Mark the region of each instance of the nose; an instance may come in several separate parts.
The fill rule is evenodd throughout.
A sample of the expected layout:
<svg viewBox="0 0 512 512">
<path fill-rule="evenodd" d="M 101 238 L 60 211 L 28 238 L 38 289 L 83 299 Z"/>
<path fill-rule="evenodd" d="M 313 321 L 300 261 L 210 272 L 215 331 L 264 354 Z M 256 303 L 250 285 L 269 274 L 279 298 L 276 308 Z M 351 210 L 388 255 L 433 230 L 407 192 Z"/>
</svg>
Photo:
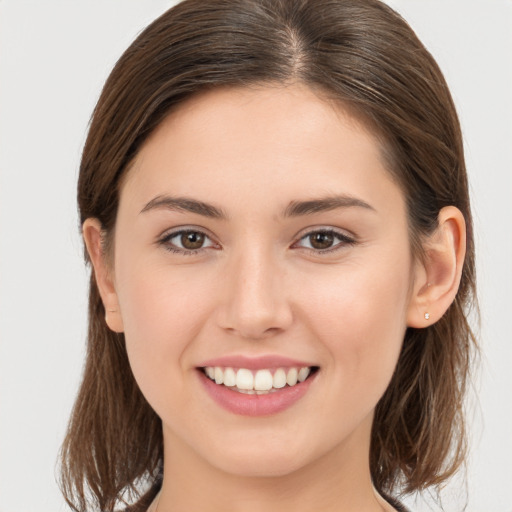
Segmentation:
<svg viewBox="0 0 512 512">
<path fill-rule="evenodd" d="M 287 295 L 285 272 L 269 254 L 265 254 L 260 250 L 255 250 L 237 257 L 231 263 L 222 293 L 223 298 L 220 315 L 220 326 L 224 329 L 243 338 L 254 340 L 262 339 L 276 334 L 285 330 L 291 325 L 293 318 L 291 307 Z"/>
</svg>

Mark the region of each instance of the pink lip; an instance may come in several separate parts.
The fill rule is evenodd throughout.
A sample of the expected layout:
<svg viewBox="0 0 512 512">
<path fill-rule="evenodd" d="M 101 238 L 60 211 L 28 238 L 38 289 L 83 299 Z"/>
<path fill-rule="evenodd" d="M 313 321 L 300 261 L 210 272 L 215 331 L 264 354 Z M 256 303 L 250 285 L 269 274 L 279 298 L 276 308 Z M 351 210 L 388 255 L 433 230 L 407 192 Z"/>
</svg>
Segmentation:
<svg viewBox="0 0 512 512">
<path fill-rule="evenodd" d="M 289 408 L 303 397 L 309 389 L 311 384 L 317 376 L 317 371 L 304 381 L 293 386 L 287 386 L 274 392 L 266 394 L 247 394 L 234 391 L 226 386 L 217 384 L 206 376 L 202 370 L 198 369 L 197 373 L 201 382 L 209 396 L 220 406 L 231 413 L 244 416 L 267 416 L 279 413 Z M 223 364 L 216 364 L 216 366 L 223 366 Z"/>
<path fill-rule="evenodd" d="M 269 355 L 253 357 L 249 357 L 240 355 L 231 355 L 208 360 L 201 363 L 198 367 L 221 367 L 244 368 L 251 370 L 266 369 L 272 369 L 292 367 L 309 367 L 314 365 L 309 362 L 300 361 L 285 357 L 276 355 Z"/>
</svg>

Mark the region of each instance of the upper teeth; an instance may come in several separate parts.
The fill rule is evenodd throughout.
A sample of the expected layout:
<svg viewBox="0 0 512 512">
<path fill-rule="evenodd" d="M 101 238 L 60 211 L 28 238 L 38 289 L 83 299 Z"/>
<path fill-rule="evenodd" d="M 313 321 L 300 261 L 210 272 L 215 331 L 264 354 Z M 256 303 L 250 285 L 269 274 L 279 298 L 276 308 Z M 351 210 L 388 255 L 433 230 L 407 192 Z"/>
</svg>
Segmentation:
<svg viewBox="0 0 512 512">
<path fill-rule="evenodd" d="M 228 387 L 238 388 L 238 390 L 247 392 L 256 391 L 267 392 L 273 389 L 279 389 L 287 386 L 293 386 L 299 382 L 303 382 L 309 375 L 311 371 L 311 367 L 301 367 L 303 368 L 292 367 L 287 369 L 281 368 L 276 369 L 272 375 L 271 369 L 261 369 L 254 372 L 244 368 L 234 369 L 230 367 L 225 368 L 221 367 L 205 367 L 204 370 L 207 376 L 218 384 L 222 384 Z"/>
</svg>

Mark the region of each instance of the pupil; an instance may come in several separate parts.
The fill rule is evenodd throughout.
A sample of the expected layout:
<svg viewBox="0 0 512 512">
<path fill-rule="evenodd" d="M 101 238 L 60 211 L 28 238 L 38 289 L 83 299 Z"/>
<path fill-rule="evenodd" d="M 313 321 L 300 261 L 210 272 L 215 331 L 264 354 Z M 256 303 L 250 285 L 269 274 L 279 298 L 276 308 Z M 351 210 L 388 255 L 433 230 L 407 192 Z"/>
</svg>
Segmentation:
<svg viewBox="0 0 512 512">
<path fill-rule="evenodd" d="M 324 249 L 328 248 L 332 246 L 334 240 L 334 236 L 329 233 L 325 233 L 319 232 L 321 233 L 316 233 L 310 236 L 310 242 L 312 246 L 317 249 Z"/>
<path fill-rule="evenodd" d="M 181 234 L 181 242 L 184 248 L 191 250 L 201 248 L 204 242 L 204 236 L 202 233 L 194 232 L 189 232 Z"/>
</svg>

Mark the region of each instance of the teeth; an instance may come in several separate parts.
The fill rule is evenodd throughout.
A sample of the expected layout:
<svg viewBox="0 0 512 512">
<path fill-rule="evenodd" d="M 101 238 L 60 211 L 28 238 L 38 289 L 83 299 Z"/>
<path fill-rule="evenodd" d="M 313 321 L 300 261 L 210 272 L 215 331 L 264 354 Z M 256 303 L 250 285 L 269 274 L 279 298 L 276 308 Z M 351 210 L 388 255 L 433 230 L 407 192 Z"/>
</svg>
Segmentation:
<svg viewBox="0 0 512 512">
<path fill-rule="evenodd" d="M 242 390 L 254 390 L 254 379 L 253 375 L 251 371 L 247 369 L 239 369 L 236 375 L 236 387 Z M 217 371 L 218 366 L 215 370 Z"/>
<path fill-rule="evenodd" d="M 297 379 L 298 371 L 296 368 L 291 368 L 288 372 L 287 374 L 286 381 L 289 386 L 293 386 L 297 383 Z"/>
<path fill-rule="evenodd" d="M 269 370 L 258 370 L 255 376 L 254 383 L 254 389 L 258 391 L 266 391 L 270 390 L 273 386 L 273 379 L 272 375 Z"/>
<path fill-rule="evenodd" d="M 250 390 L 238 389 L 238 391 L 245 394 L 249 394 L 251 395 L 256 394 L 256 391 L 252 389 Z"/>
<path fill-rule="evenodd" d="M 273 377 L 273 387 L 278 389 L 283 388 L 286 384 L 286 375 L 285 371 L 281 368 L 279 368 L 275 373 Z"/>
<path fill-rule="evenodd" d="M 224 377 L 223 382 L 225 386 L 231 387 L 236 385 L 236 375 L 233 369 L 231 368 L 227 368 L 224 372 Z"/>
<path fill-rule="evenodd" d="M 237 391 L 248 394 L 265 394 L 273 392 L 286 386 L 292 386 L 305 381 L 311 372 L 311 367 L 301 367 L 303 368 L 292 367 L 287 369 L 279 368 L 272 374 L 271 370 L 267 369 L 260 369 L 254 373 L 248 369 L 241 368 L 236 371 L 232 368 L 214 367 L 205 367 L 204 370 L 206 375 L 217 384 L 222 384 Z"/>
<path fill-rule="evenodd" d="M 223 382 L 224 373 L 220 367 L 215 367 L 214 379 L 215 379 L 216 384 L 222 384 Z"/>
<path fill-rule="evenodd" d="M 310 372 L 310 368 L 308 367 L 304 367 L 300 369 L 298 373 L 298 381 L 301 382 L 305 381 L 308 376 L 309 376 Z"/>
</svg>

